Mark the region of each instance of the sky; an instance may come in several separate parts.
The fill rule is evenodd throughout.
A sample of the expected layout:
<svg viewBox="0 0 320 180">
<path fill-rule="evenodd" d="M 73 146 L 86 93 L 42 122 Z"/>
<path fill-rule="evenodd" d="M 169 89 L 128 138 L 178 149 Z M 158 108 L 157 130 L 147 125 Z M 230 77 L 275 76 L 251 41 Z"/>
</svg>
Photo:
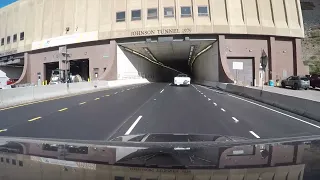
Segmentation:
<svg viewBox="0 0 320 180">
<path fill-rule="evenodd" d="M 1 8 L 16 1 L 18 0 L 0 0 L 0 8 Z"/>
</svg>

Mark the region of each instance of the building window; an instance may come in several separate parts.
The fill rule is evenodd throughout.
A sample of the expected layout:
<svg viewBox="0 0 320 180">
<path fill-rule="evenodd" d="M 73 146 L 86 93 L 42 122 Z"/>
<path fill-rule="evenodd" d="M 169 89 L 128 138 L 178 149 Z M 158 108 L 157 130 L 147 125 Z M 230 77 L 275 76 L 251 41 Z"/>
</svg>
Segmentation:
<svg viewBox="0 0 320 180">
<path fill-rule="evenodd" d="M 164 10 L 164 17 L 174 17 L 175 15 L 174 16 L 175 12 L 173 7 L 165 7 Z"/>
<path fill-rule="evenodd" d="M 9 35 L 8 37 L 7 35 L 7 44 L 10 44 L 10 40 L 11 40 Z"/>
<path fill-rule="evenodd" d="M 20 41 L 24 40 L 24 32 L 21 32 L 20 35 Z"/>
<path fill-rule="evenodd" d="M 21 166 L 23 166 L 23 161 L 19 161 L 19 166 L 23 167 Z"/>
<path fill-rule="evenodd" d="M 1 46 L 4 46 L 4 38 L 1 38 Z"/>
<path fill-rule="evenodd" d="M 12 164 L 15 165 L 16 165 L 16 160 L 12 159 Z"/>
<path fill-rule="evenodd" d="M 10 159 L 6 158 L 6 163 L 10 164 L 8 163 L 10 163 Z"/>
<path fill-rule="evenodd" d="M 192 15 L 191 11 L 191 7 L 187 6 L 183 7 L 181 7 L 181 17 L 191 17 Z"/>
<path fill-rule="evenodd" d="M 1 158 L 1 162 L 4 162 L 4 158 L 2 156 Z"/>
<path fill-rule="evenodd" d="M 14 44 L 17 40 L 17 34 L 14 34 L 13 37 L 13 42 Z"/>
<path fill-rule="evenodd" d="M 131 15 L 131 20 L 133 21 L 137 20 L 141 20 L 141 10 L 132 10 Z"/>
<path fill-rule="evenodd" d="M 198 16 L 209 16 L 208 9 L 208 7 L 206 6 L 199 6 L 198 9 Z"/>
<path fill-rule="evenodd" d="M 158 12 L 157 8 L 150 8 L 149 10 L 148 8 L 147 15 L 147 19 L 157 19 L 158 17 Z"/>
<path fill-rule="evenodd" d="M 125 11 L 121 11 L 123 12 L 117 12 L 116 15 L 116 22 L 124 22 L 125 20 Z"/>
</svg>

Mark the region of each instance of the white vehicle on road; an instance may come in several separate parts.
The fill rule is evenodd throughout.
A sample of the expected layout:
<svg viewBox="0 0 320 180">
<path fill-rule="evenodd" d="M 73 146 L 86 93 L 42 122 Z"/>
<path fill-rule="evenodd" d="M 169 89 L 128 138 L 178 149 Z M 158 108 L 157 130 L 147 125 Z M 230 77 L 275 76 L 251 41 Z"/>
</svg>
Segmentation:
<svg viewBox="0 0 320 180">
<path fill-rule="evenodd" d="M 178 76 L 174 77 L 174 85 L 179 85 L 177 86 L 182 85 L 188 85 L 186 86 L 190 85 L 191 81 L 191 78 L 187 76 L 189 75 L 183 74 L 179 74 Z"/>
</svg>

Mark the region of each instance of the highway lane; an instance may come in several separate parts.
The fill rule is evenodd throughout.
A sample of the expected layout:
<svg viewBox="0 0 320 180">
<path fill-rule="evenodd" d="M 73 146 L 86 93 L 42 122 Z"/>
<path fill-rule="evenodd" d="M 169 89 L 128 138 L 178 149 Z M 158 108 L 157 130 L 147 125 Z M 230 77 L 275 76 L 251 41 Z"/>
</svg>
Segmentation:
<svg viewBox="0 0 320 180">
<path fill-rule="evenodd" d="M 213 89 L 210 89 L 206 87 L 197 85 L 198 86 L 194 86 L 199 92 L 205 94 L 208 98 L 212 98 L 213 103 L 219 104 L 217 106 L 223 107 L 230 116 L 237 118 L 239 122 L 248 128 L 258 132 L 259 136 L 263 138 L 283 137 L 313 135 L 320 134 L 320 123 L 316 121 L 312 120 L 278 108 L 269 105 L 245 98 Z"/>
<path fill-rule="evenodd" d="M 20 106 L 15 108 L 10 108 L 0 109 L 0 130 L 9 128 L 20 124 L 25 123 L 34 118 L 41 117 L 49 116 L 55 113 L 59 110 L 65 108 L 71 108 L 75 106 L 84 105 L 83 103 L 88 103 L 92 102 L 97 98 L 102 98 L 107 95 L 112 95 L 116 92 L 120 92 L 128 89 L 132 90 L 143 85 L 131 85 L 122 87 L 99 91 L 90 93 L 67 97 L 59 99 L 56 99 L 38 103 L 28 104 L 24 106 Z"/>
<path fill-rule="evenodd" d="M 141 105 L 153 94 L 161 87 L 165 86 L 165 84 L 152 84 L 147 85 L 141 85 L 136 88 L 120 88 L 92 94 L 89 101 L 84 104 L 81 104 L 83 99 L 76 101 L 73 106 L 68 107 L 64 104 L 60 102 L 60 107 L 50 111 L 49 114 L 41 116 L 41 118 L 31 122 L 26 121 L 8 128 L 7 132 L 2 132 L 0 135 L 9 136 L 37 137 L 40 138 L 57 138 L 72 139 L 95 140 L 102 140 L 107 138 L 110 132 L 120 125 L 123 120 L 127 118 Z M 33 117 L 38 117 L 35 113 Z M 37 106 L 41 106 L 40 102 Z M 55 104 L 57 102 L 51 102 Z"/>
<path fill-rule="evenodd" d="M 7 131 L 0 132 L 0 136 L 18 136 L 44 138 L 82 139 L 89 140 L 105 140 L 125 134 L 152 133 L 191 133 L 214 134 L 237 136 L 252 138 L 266 138 L 295 136 L 320 134 L 320 123 L 296 115 L 264 104 L 255 102 L 247 99 L 215 91 L 202 86 L 194 85 L 187 87 L 181 87 L 171 86 L 167 83 L 153 83 L 142 86 L 143 85 L 137 85 L 126 88 L 120 88 L 94 93 L 39 103 L 17 108 L 0 111 L 0 129 L 7 129 Z"/>
</svg>

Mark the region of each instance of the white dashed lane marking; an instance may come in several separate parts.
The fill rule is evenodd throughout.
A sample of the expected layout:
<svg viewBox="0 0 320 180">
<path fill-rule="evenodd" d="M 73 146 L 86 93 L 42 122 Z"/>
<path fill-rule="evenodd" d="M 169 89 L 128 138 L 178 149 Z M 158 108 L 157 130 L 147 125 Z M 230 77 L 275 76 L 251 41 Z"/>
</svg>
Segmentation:
<svg viewBox="0 0 320 180">
<path fill-rule="evenodd" d="M 164 89 L 162 89 L 160 93 L 163 93 Z"/>
<path fill-rule="evenodd" d="M 250 131 L 249 131 L 252 135 L 259 139 L 261 137 L 255 133 L 256 132 Z"/>
<path fill-rule="evenodd" d="M 143 116 L 139 116 L 127 131 L 125 134 L 125 135 L 129 135 L 134 128 L 140 120 L 142 117 Z"/>
<path fill-rule="evenodd" d="M 221 111 L 226 112 L 225 109 L 221 108 Z"/>
<path fill-rule="evenodd" d="M 212 103 L 216 106 L 217 106 L 217 103 Z"/>
<path fill-rule="evenodd" d="M 231 118 L 237 123 L 240 121 L 234 117 Z"/>
<path fill-rule="evenodd" d="M 211 101 L 210 97 L 209 99 L 208 97 L 208 101 Z"/>
</svg>

